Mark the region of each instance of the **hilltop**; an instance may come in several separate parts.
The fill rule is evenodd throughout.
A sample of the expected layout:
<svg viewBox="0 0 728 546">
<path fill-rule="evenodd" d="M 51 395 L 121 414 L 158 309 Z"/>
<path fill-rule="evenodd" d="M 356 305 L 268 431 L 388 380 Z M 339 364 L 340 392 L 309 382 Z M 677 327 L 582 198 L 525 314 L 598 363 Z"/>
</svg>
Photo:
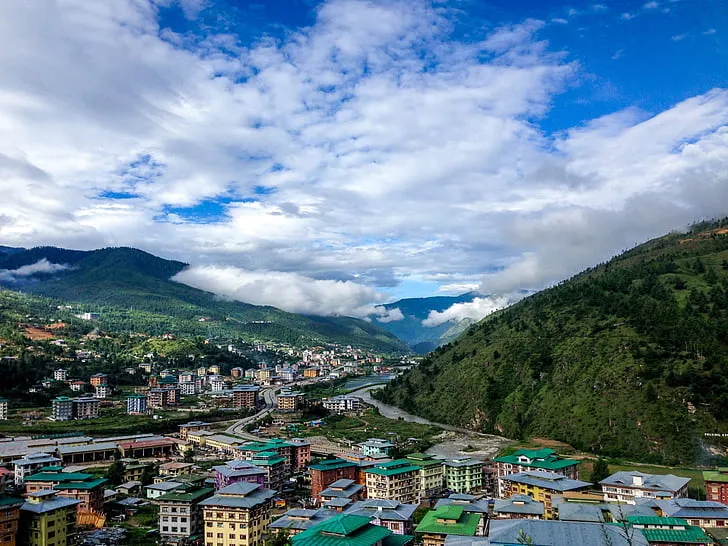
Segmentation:
<svg viewBox="0 0 728 546">
<path fill-rule="evenodd" d="M 472 326 L 454 342 L 440 347 L 419 365 L 377 394 L 383 400 L 430 419 L 517 438 L 541 436 L 567 442 L 579 449 L 609 456 L 631 457 L 655 463 L 704 462 L 727 451 L 706 434 L 728 433 L 728 230 L 724 222 L 696 225 L 688 234 L 670 234 L 644 244 L 552 288 L 544 290 Z"/>
<path fill-rule="evenodd" d="M 188 265 L 178 261 L 167 260 L 134 248 L 109 248 L 87 251 L 70 250 L 53 247 L 0 250 L 0 283 L 10 290 L 19 290 L 57 300 L 61 303 L 77 306 L 79 311 L 99 312 L 98 326 L 111 331 L 140 332 L 155 335 L 171 332 L 181 335 L 220 336 L 276 341 L 295 344 L 324 342 L 336 343 L 385 352 L 409 352 L 407 346 L 393 335 L 367 321 L 346 317 L 327 317 L 292 314 L 275 308 L 223 300 L 212 294 L 169 279 Z"/>
</svg>

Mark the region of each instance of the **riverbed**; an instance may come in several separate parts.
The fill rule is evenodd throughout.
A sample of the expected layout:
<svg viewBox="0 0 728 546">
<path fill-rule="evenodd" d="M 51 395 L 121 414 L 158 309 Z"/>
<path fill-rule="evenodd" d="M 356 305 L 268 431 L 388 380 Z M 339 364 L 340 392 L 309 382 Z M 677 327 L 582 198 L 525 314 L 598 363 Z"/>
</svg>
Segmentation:
<svg viewBox="0 0 728 546">
<path fill-rule="evenodd" d="M 443 429 L 443 433 L 435 438 L 440 441 L 426 452 L 430 454 L 450 458 L 469 456 L 484 459 L 492 458 L 503 447 L 514 441 L 499 436 L 479 433 L 462 428 L 435 422 L 406 412 L 399 408 L 374 399 L 371 395 L 372 390 L 382 388 L 382 385 L 373 385 L 352 392 L 348 395 L 357 397 L 367 404 L 376 407 L 383 416 L 392 419 L 402 419 L 411 422 L 435 426 Z"/>
</svg>

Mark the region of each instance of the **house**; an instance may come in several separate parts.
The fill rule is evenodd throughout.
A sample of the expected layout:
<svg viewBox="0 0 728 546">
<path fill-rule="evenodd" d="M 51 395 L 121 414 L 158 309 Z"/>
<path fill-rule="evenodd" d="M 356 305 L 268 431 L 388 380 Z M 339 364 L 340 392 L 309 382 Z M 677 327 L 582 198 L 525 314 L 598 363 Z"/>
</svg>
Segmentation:
<svg viewBox="0 0 728 546">
<path fill-rule="evenodd" d="M 95 373 L 90 378 L 90 386 L 96 387 L 102 385 L 108 385 L 108 375 L 104 373 Z"/>
<path fill-rule="evenodd" d="M 713 539 L 708 536 L 698 527 L 688 525 L 685 520 L 678 518 L 669 518 L 654 516 L 629 516 L 627 520 L 631 527 L 640 531 L 651 546 L 679 546 L 683 545 L 700 546 L 710 546 L 714 544 Z"/>
<path fill-rule="evenodd" d="M 267 472 L 247 461 L 239 460 L 228 461 L 223 465 L 217 465 L 212 468 L 215 477 L 216 489 L 221 489 L 234 483 L 243 482 L 256 483 L 262 486 L 266 483 L 267 477 Z"/>
<path fill-rule="evenodd" d="M 167 477 L 174 477 L 192 474 L 195 470 L 200 469 L 193 463 L 188 463 L 176 461 L 160 464 L 158 470 L 160 476 Z"/>
<path fill-rule="evenodd" d="M 292 536 L 292 546 L 406 546 L 412 542 L 412 537 L 407 535 L 395 535 L 387 528 L 372 524 L 367 517 L 343 513 L 317 524 L 302 532 Z"/>
<path fill-rule="evenodd" d="M 402 503 L 418 503 L 420 490 L 419 479 L 420 467 L 410 464 L 405 458 L 374 465 L 364 470 L 366 481 L 367 496 L 371 499 L 381 499 L 398 501 Z"/>
<path fill-rule="evenodd" d="M 665 501 L 661 500 L 654 501 L 661 515 L 673 518 L 680 518 L 685 520 L 691 525 L 703 528 L 724 528 L 728 527 L 728 506 L 716 501 L 702 501 L 686 498 L 677 498 Z"/>
<path fill-rule="evenodd" d="M 46 453 L 31 453 L 22 458 L 12 461 L 14 472 L 14 482 L 17 487 L 23 484 L 26 476 L 33 474 L 42 468 L 50 465 L 54 465 L 62 461 L 61 459 Z"/>
<path fill-rule="evenodd" d="M 116 487 L 115 492 L 121 494 L 129 496 L 136 494 L 140 491 L 143 485 L 141 481 L 128 481 Z M 104 496 L 104 502 L 109 500 Z"/>
<path fill-rule="evenodd" d="M 190 421 L 190 422 L 179 425 L 179 437 L 183 440 L 187 440 L 190 433 L 202 431 L 210 431 L 212 428 L 212 424 L 207 422 L 199 421 Z"/>
<path fill-rule="evenodd" d="M 618 471 L 600 482 L 605 502 L 625 502 L 633 505 L 636 499 L 645 498 L 664 500 L 683 497 L 687 497 L 688 485 L 691 479 L 675 476 L 671 474 L 663 475 L 648 474 L 637 471 Z"/>
<path fill-rule="evenodd" d="M 293 509 L 286 512 L 279 518 L 268 525 L 268 534 L 283 533 L 289 536 L 293 536 L 302 532 L 337 515 L 337 511 L 321 508 L 323 509 Z"/>
<path fill-rule="evenodd" d="M 718 468 L 717 470 L 705 471 L 703 472 L 703 476 L 705 483 L 706 495 L 706 499 L 710 501 L 720 502 L 724 504 L 728 505 L 728 468 Z"/>
<path fill-rule="evenodd" d="M 649 546 L 648 542 L 639 531 L 627 532 L 620 526 L 605 524 L 524 519 L 514 520 L 493 520 L 490 524 L 488 537 L 449 536 L 445 542 L 445 546 L 515 546 L 523 544 L 532 544 L 540 546 Z"/>
<path fill-rule="evenodd" d="M 86 511 L 102 512 L 103 504 L 104 485 L 108 481 L 102 478 L 98 478 L 91 474 L 74 472 L 63 472 L 60 466 L 53 469 L 47 468 L 38 473 L 26 476 L 25 481 L 26 493 L 35 493 L 50 490 L 56 491 L 59 497 L 71 498 L 79 501 L 78 508 L 79 512 Z"/>
<path fill-rule="evenodd" d="M 416 536 L 420 538 L 423 546 L 443 546 L 447 537 L 455 535 L 473 537 L 478 531 L 480 524 L 481 516 L 478 514 L 465 512 L 462 506 L 442 506 L 434 510 L 429 511 L 415 529 Z"/>
<path fill-rule="evenodd" d="M 367 441 L 357 444 L 358 447 L 365 457 L 378 456 L 389 456 L 390 452 L 395 448 L 394 444 L 385 440 L 376 438 L 369 438 Z"/>
<path fill-rule="evenodd" d="M 159 507 L 159 529 L 161 540 L 171 543 L 182 543 L 190 541 L 191 537 L 199 535 L 203 532 L 202 515 L 200 502 L 212 496 L 215 490 L 211 487 L 201 487 L 182 484 L 180 488 L 164 494 L 156 498 L 155 502 Z"/>
<path fill-rule="evenodd" d="M 338 458 L 324 460 L 317 464 L 310 465 L 309 469 L 311 476 L 312 497 L 318 498 L 319 494 L 332 483 L 339 479 L 346 479 L 357 480 L 359 466 L 354 462 Z"/>
<path fill-rule="evenodd" d="M 446 489 L 452 492 L 463 493 L 470 493 L 482 491 L 483 487 L 483 471 L 485 463 L 481 460 L 468 457 L 443 460 L 444 470 L 444 485 Z"/>
<path fill-rule="evenodd" d="M 390 530 L 396 535 L 411 535 L 413 531 L 413 515 L 418 506 L 417 504 L 404 504 L 397 501 L 376 499 L 370 499 L 353 503 L 346 509 L 346 513 L 361 516 L 369 517 L 373 524 L 385 527 Z"/>
<path fill-rule="evenodd" d="M 552 504 L 552 497 L 568 491 L 583 491 L 591 487 L 592 483 L 566 478 L 564 475 L 545 471 L 530 471 L 499 477 L 499 490 L 503 491 L 506 499 L 514 495 L 524 495 L 529 496 L 540 502 L 544 502 L 545 510 L 544 515 L 545 519 L 554 519 L 554 514 Z"/>
<path fill-rule="evenodd" d="M 420 467 L 419 480 L 420 498 L 426 498 L 441 492 L 445 483 L 445 475 L 443 461 L 432 456 L 422 453 L 412 453 L 405 458 L 411 464 Z"/>
<path fill-rule="evenodd" d="M 435 505 L 435 509 L 445 506 L 449 506 L 453 505 L 462 507 L 465 512 L 470 513 L 477 514 L 480 518 L 477 535 L 483 535 L 486 527 L 491 506 L 488 500 L 471 495 L 455 493 L 446 498 L 439 499 Z"/>
<path fill-rule="evenodd" d="M 495 499 L 494 502 L 492 517 L 495 519 L 543 519 L 545 512 L 545 503 L 537 501 L 527 495 L 517 494 L 505 499 Z"/>
<path fill-rule="evenodd" d="M 20 517 L 18 539 L 18 543 L 24 546 L 41 546 L 64 545 L 69 544 L 71 537 L 76 533 L 77 517 L 77 506 L 80 501 L 59 496 L 57 491 L 49 490 L 44 490 L 28 494 L 26 500 L 20 508 Z"/>
<path fill-rule="evenodd" d="M 345 498 L 356 502 L 362 495 L 363 486 L 350 479 L 339 479 L 331 484 L 319 494 L 319 498 L 324 502 L 337 498 Z"/>
<path fill-rule="evenodd" d="M 155 500 L 163 495 L 184 487 L 184 483 L 180 481 L 169 480 L 148 485 L 143 488 L 146 498 L 151 500 Z"/>
<path fill-rule="evenodd" d="M 561 474 L 570 479 L 579 480 L 579 474 L 578 470 L 580 461 L 571 459 L 561 458 L 553 449 L 548 448 L 544 449 L 520 449 L 509 455 L 494 458 L 494 460 L 497 477 L 502 477 L 511 474 L 535 470 L 543 470 L 556 473 Z M 498 494 L 502 497 L 503 493 L 499 490 Z"/>
<path fill-rule="evenodd" d="M 271 520 L 272 502 L 275 492 L 269 489 L 264 489 L 260 485 L 246 482 L 239 482 L 226 487 L 220 490 L 213 496 L 199 503 L 203 511 L 204 527 L 204 542 L 224 546 L 242 545 L 251 546 L 259 546 L 263 544 L 263 534 Z"/>
</svg>

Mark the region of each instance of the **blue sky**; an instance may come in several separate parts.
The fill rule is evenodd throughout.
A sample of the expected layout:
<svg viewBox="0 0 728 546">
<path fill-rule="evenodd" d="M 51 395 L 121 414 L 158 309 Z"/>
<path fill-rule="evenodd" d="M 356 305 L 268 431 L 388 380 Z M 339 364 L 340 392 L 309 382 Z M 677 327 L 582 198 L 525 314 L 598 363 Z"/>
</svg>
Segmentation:
<svg viewBox="0 0 728 546">
<path fill-rule="evenodd" d="M 192 264 L 179 280 L 232 298 L 303 312 L 364 316 L 378 312 L 375 304 L 398 298 L 479 290 L 503 303 L 523 291 L 543 288 L 649 238 L 705 218 L 728 215 L 728 49 L 728 11 L 719 0 L 569 2 L 442 0 L 279 0 L 254 3 L 228 0 L 115 0 L 103 3 L 69 0 L 63 4 L 0 5 L 0 187 L 8 198 L 0 206 L 0 244 L 28 246 L 54 244 L 78 249 L 127 244 Z M 493 309 L 493 301 L 462 310 L 470 317 Z"/>
</svg>

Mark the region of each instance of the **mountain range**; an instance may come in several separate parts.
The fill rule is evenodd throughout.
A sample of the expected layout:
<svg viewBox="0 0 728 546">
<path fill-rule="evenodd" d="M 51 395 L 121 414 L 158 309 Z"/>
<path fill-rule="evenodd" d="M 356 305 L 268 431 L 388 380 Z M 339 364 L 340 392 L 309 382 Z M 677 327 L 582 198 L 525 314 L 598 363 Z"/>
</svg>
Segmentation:
<svg viewBox="0 0 728 546">
<path fill-rule="evenodd" d="M 679 463 L 712 462 L 728 453 L 722 435 L 728 434 L 728 221 L 698 224 L 687 233 L 673 233 L 646 243 L 551 288 L 530 296 L 470 327 L 458 339 L 435 350 L 421 364 L 388 385 L 377 396 L 382 400 L 429 419 L 516 438 L 544 437 L 569 443 L 578 449 L 608 456 L 631 457 L 647 462 L 674 464 Z"/>
<path fill-rule="evenodd" d="M 326 342 L 346 344 L 389 353 L 407 353 L 410 349 L 394 335 L 367 321 L 348 317 L 327 317 L 291 314 L 272 307 L 254 305 L 221 299 L 213 294 L 170 280 L 177 273 L 188 266 L 184 263 L 160 258 L 140 250 L 129 248 L 109 248 L 87 251 L 70 250 L 53 247 L 40 247 L 29 249 L 0 247 L 0 284 L 11 290 L 20 290 L 79 306 L 79 310 L 101 312 L 99 323 L 102 328 L 133 332 L 143 332 L 158 335 L 169 331 L 185 335 L 223 336 L 296 343 L 313 343 Z"/>
</svg>

